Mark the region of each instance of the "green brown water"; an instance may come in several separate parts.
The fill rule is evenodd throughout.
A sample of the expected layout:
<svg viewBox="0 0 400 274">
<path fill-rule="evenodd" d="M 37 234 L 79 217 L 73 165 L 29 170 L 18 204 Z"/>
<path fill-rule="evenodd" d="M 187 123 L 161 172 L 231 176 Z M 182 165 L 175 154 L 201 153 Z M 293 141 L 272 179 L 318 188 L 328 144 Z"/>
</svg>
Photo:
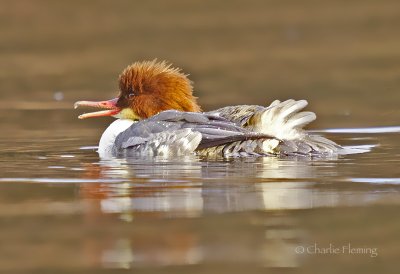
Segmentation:
<svg viewBox="0 0 400 274">
<path fill-rule="evenodd" d="M 0 213 L 0 273 L 114 273 L 127 269 L 148 273 L 263 273 L 274 271 L 337 273 L 397 273 L 400 250 L 400 153 L 399 140 L 400 110 L 400 40 L 398 35 L 400 10 L 399 1 L 309 1 L 250 1 L 246 5 L 238 1 L 203 2 L 155 1 L 147 4 L 128 1 L 67 2 L 37 1 L 1 1 L 0 48 Z M 199 101 L 206 110 L 233 104 L 268 104 L 274 99 L 307 99 L 319 118 L 311 128 L 343 145 L 369 147 L 370 152 L 322 160 L 259 158 L 207 160 L 194 157 L 171 159 L 136 159 L 101 161 L 94 150 L 100 135 L 112 119 L 77 120 L 80 111 L 72 110 L 74 100 L 108 99 L 116 95 L 116 79 L 121 70 L 132 61 L 155 58 L 171 60 L 191 75 Z"/>
</svg>

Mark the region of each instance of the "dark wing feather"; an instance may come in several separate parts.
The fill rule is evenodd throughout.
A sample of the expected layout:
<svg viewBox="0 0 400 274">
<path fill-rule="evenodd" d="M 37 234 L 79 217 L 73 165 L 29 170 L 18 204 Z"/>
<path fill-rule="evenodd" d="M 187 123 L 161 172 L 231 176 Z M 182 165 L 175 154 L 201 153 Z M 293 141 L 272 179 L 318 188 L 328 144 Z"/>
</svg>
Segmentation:
<svg viewBox="0 0 400 274">
<path fill-rule="evenodd" d="M 247 133 L 245 134 L 240 134 L 228 136 L 227 137 L 213 138 L 205 139 L 203 138 L 199 145 L 198 144 L 197 150 L 201 150 L 209 148 L 214 147 L 220 146 L 233 143 L 236 142 L 242 142 L 251 140 L 266 139 L 276 139 L 272 137 L 267 135 L 261 134 L 255 134 Z"/>
</svg>

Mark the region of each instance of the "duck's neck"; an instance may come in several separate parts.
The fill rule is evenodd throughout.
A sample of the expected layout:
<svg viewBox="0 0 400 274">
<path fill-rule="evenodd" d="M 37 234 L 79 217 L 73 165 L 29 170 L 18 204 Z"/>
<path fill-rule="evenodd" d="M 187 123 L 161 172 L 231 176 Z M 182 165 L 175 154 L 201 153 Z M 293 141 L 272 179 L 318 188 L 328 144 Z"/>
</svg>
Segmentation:
<svg viewBox="0 0 400 274">
<path fill-rule="evenodd" d="M 127 119 L 118 119 L 111 123 L 108 127 L 103 133 L 100 139 L 98 148 L 98 152 L 100 157 L 103 158 L 111 157 L 116 137 L 122 132 L 124 131 L 131 126 L 134 122 L 133 120 Z"/>
</svg>

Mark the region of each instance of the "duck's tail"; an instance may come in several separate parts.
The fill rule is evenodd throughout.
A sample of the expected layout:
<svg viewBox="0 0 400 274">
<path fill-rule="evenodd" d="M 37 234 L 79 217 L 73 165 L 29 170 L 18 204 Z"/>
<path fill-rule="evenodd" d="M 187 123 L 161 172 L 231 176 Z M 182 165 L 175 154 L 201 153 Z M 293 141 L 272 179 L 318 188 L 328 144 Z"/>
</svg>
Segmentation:
<svg viewBox="0 0 400 274">
<path fill-rule="evenodd" d="M 342 148 L 334 142 L 321 136 L 308 134 L 304 127 L 316 119 L 315 113 L 308 111 L 302 111 L 309 103 L 305 100 L 296 101 L 291 99 L 281 102 L 276 100 L 268 107 L 255 113 L 252 118 L 254 131 L 269 135 L 281 140 L 281 144 L 279 147 L 280 152 L 287 155 L 296 154 L 319 154 L 323 153 L 330 154 L 341 154 Z"/>
<path fill-rule="evenodd" d="M 255 113 L 251 120 L 255 131 L 273 136 L 282 140 L 295 140 L 304 137 L 306 134 L 303 127 L 316 119 L 316 115 L 312 112 L 306 111 L 302 111 L 309 103 L 305 100 L 296 101 L 292 99 L 282 102 L 276 100 L 269 106 Z"/>
</svg>

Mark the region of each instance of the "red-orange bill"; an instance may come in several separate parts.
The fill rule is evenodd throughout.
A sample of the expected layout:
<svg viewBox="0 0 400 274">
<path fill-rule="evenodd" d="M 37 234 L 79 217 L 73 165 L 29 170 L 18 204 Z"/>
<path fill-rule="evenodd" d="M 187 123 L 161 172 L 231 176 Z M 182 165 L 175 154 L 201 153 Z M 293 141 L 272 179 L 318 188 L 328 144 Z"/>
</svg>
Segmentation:
<svg viewBox="0 0 400 274">
<path fill-rule="evenodd" d="M 88 107 L 93 107 L 105 109 L 107 110 L 98 111 L 83 114 L 77 117 L 80 119 L 83 119 L 95 117 L 108 116 L 113 116 L 118 114 L 121 110 L 120 108 L 116 107 L 116 104 L 119 98 L 115 98 L 107 101 L 97 101 L 99 102 L 91 101 L 79 101 L 74 104 L 74 108 L 83 107 L 81 106 Z"/>
</svg>

